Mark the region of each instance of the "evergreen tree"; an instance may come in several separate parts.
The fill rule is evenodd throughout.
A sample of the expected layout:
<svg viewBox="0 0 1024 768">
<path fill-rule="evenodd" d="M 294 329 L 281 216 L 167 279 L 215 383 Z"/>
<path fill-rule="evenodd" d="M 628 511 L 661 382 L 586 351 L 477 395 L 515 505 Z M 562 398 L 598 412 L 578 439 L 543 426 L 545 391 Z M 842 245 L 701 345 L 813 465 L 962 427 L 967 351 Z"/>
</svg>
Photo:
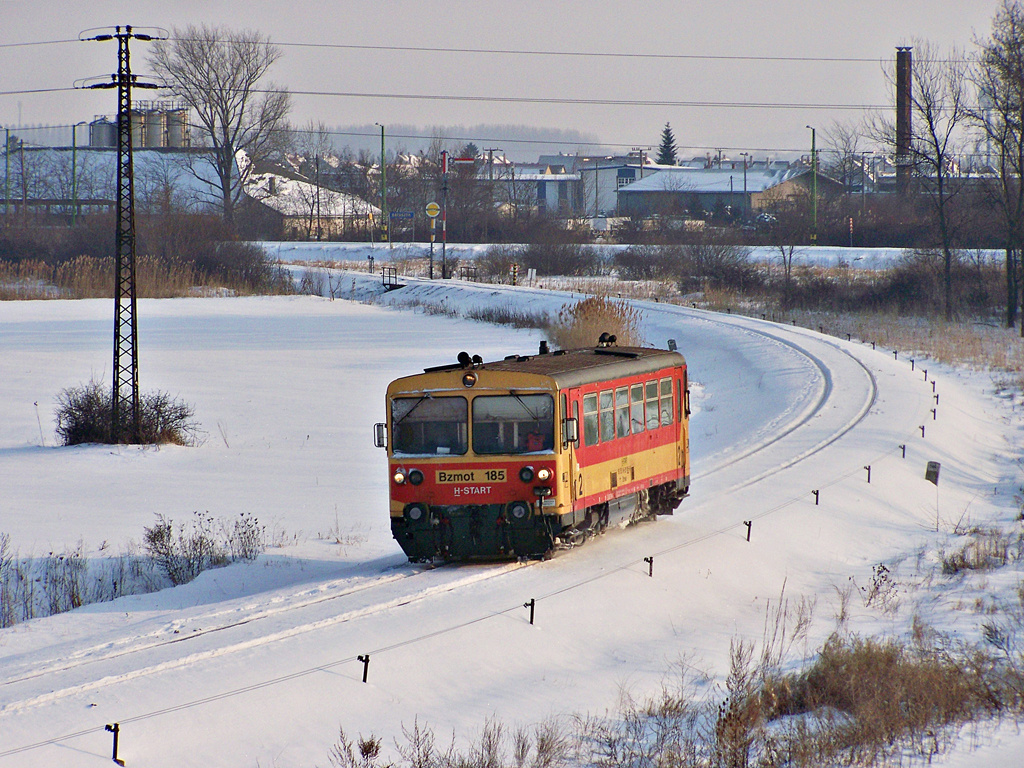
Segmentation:
<svg viewBox="0 0 1024 768">
<path fill-rule="evenodd" d="M 663 165 L 677 165 L 676 146 L 674 136 L 670 124 L 666 123 L 661 136 L 661 141 L 657 158 L 657 163 Z"/>
</svg>

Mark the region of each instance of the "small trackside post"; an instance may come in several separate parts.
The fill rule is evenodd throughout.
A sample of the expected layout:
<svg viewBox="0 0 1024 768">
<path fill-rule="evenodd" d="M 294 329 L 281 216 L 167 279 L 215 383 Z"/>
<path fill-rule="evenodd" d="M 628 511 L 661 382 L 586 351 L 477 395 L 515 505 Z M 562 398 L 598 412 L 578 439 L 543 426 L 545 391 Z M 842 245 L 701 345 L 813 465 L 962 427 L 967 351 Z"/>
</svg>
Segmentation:
<svg viewBox="0 0 1024 768">
<path fill-rule="evenodd" d="M 534 625 L 536 599 L 532 599 L 522 605 L 525 608 L 529 608 L 530 614 L 529 621 L 530 625 Z"/>
<path fill-rule="evenodd" d="M 368 677 L 368 668 L 370 660 L 370 654 L 366 654 L 364 655 L 358 655 L 357 660 L 363 663 L 363 667 L 362 682 L 366 684 Z"/>
<path fill-rule="evenodd" d="M 125 762 L 118 757 L 119 741 L 119 723 L 115 723 L 111 724 L 106 724 L 104 729 L 113 734 L 112 759 L 117 765 L 124 766 Z"/>
<path fill-rule="evenodd" d="M 649 577 L 653 577 L 653 556 L 643 558 L 644 562 L 648 563 L 649 567 Z"/>
</svg>

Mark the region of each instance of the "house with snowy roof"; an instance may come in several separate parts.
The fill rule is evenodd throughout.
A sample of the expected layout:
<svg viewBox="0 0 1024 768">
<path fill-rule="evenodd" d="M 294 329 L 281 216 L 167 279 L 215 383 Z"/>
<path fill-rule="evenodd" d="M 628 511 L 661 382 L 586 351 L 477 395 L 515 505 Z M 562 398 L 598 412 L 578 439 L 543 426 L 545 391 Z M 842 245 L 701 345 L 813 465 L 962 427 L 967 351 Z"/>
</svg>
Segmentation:
<svg viewBox="0 0 1024 768">
<path fill-rule="evenodd" d="M 243 191 L 247 197 L 265 209 L 265 216 L 275 221 L 281 235 L 287 239 L 335 239 L 368 234 L 371 228 L 380 224 L 381 210 L 360 197 L 320 186 L 288 168 L 268 163 L 251 163 L 244 153 L 239 153 L 237 161 L 244 176 Z"/>
</svg>

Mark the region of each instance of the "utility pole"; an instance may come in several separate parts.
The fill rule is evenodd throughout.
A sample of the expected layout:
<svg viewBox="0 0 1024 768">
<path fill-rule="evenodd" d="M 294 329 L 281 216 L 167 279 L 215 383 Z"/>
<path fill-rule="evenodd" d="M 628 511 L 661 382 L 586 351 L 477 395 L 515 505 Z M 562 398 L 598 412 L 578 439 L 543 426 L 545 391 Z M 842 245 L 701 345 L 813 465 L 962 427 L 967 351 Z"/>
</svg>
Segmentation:
<svg viewBox="0 0 1024 768">
<path fill-rule="evenodd" d="M 78 210 L 77 185 L 77 128 L 82 125 L 87 125 L 84 121 L 72 125 L 72 176 L 71 180 L 72 192 L 72 202 L 73 204 L 72 211 L 71 223 L 72 229 L 76 224 Z"/>
<path fill-rule="evenodd" d="M 442 170 L 442 209 L 441 213 L 442 221 L 442 269 L 441 280 L 447 279 L 446 268 L 447 219 L 448 170 L 448 153 L 446 149 L 441 152 Z"/>
<path fill-rule="evenodd" d="M 743 197 L 744 221 L 749 217 L 749 204 L 747 192 L 747 170 L 749 153 L 745 152 L 739 153 L 743 158 Z"/>
<path fill-rule="evenodd" d="M 9 127 L 5 127 L 5 142 L 4 146 L 5 166 L 5 190 L 4 218 L 5 227 L 8 223 L 9 205 L 10 194 L 9 175 L 9 154 L 10 138 Z"/>
<path fill-rule="evenodd" d="M 811 182 L 812 194 L 812 231 L 810 237 L 810 245 L 817 245 L 817 174 L 816 133 L 815 128 L 809 125 L 804 126 L 812 131 L 811 157 L 811 163 L 812 177 Z"/>
<path fill-rule="evenodd" d="M 493 155 L 495 151 L 503 151 L 502 148 L 495 148 L 493 147 L 484 149 L 488 154 L 488 177 L 489 181 L 488 186 L 488 210 L 484 220 L 484 241 L 488 241 L 488 225 L 490 217 L 493 212 L 494 202 L 494 191 L 493 182 L 494 178 L 493 171 Z"/>
<path fill-rule="evenodd" d="M 160 39 L 151 35 L 132 32 L 132 26 L 117 26 L 114 33 L 97 35 L 86 40 L 104 41 L 116 39 L 118 43 L 118 73 L 111 76 L 111 82 L 94 84 L 90 88 L 118 88 L 117 133 L 118 137 L 117 217 L 115 239 L 115 260 L 113 383 L 111 410 L 111 440 L 115 443 L 139 441 L 140 413 L 136 308 L 136 245 L 134 211 L 134 191 L 131 110 L 131 87 L 157 89 L 157 84 L 141 83 L 131 74 L 129 43 L 131 39 L 146 41 Z M 121 412 L 130 413 L 130 428 Z"/>
<path fill-rule="evenodd" d="M 317 230 L 317 242 L 321 241 L 322 237 L 321 221 L 320 178 L 320 162 L 319 155 L 315 154 L 315 172 L 316 194 L 315 200 L 316 204 Z"/>
<path fill-rule="evenodd" d="M 381 130 L 381 212 L 382 222 L 381 226 L 382 236 L 382 241 L 386 241 L 390 242 L 390 224 L 388 215 L 386 193 L 386 160 L 385 137 L 385 128 L 383 124 L 375 123 Z"/>
</svg>

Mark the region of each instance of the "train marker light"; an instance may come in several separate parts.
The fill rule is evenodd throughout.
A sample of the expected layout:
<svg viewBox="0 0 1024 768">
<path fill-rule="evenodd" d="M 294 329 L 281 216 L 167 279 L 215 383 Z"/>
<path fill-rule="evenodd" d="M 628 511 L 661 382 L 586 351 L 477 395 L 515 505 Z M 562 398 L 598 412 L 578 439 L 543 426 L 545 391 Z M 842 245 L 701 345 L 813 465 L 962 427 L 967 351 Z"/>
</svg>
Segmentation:
<svg viewBox="0 0 1024 768">
<path fill-rule="evenodd" d="M 542 468 L 537 471 L 536 476 L 538 480 L 542 481 L 546 481 L 550 479 L 552 475 L 551 469 L 546 468 Z"/>
<path fill-rule="evenodd" d="M 527 483 L 531 482 L 534 478 L 534 469 L 530 466 L 525 466 L 520 469 L 519 473 L 519 477 L 522 482 Z"/>
<path fill-rule="evenodd" d="M 409 471 L 408 476 L 408 481 L 413 485 L 419 486 L 424 480 L 424 476 L 422 472 L 418 469 L 414 469 Z"/>
<path fill-rule="evenodd" d="M 393 479 L 396 484 L 401 485 L 406 482 L 406 475 L 404 470 L 400 469 L 396 470 L 393 476 Z"/>
</svg>

